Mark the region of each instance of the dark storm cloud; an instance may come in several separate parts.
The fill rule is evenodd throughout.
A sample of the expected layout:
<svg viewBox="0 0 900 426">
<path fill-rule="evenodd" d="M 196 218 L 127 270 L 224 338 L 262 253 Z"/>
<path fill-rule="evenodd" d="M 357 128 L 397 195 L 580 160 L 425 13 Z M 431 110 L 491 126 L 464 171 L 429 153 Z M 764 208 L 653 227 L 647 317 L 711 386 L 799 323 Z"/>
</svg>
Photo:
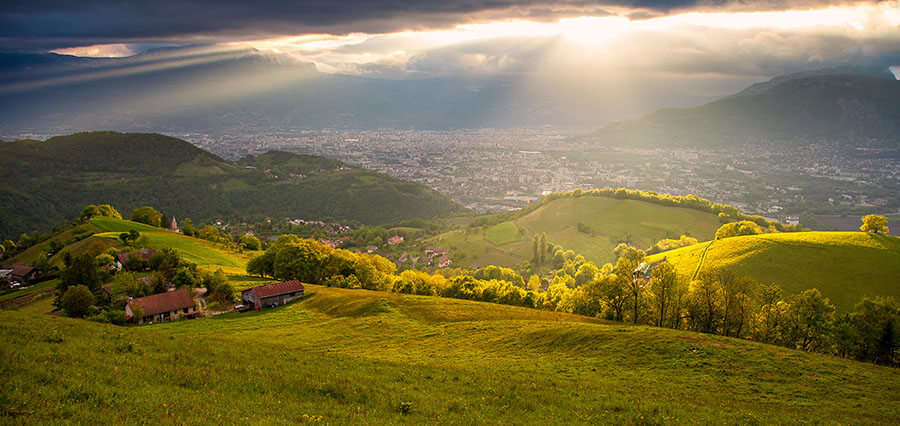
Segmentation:
<svg viewBox="0 0 900 426">
<path fill-rule="evenodd" d="M 287 1 L 187 0 L 168 3 L 132 0 L 6 0 L 0 11 L 0 43 L 5 50 L 56 48 L 104 43 L 147 41 L 217 41 L 319 32 L 342 34 L 353 32 L 376 33 L 453 27 L 458 24 L 517 18 L 535 20 L 553 20 L 571 16 L 619 14 L 639 19 L 688 10 L 773 10 L 814 5 L 820 6 L 829 2 L 801 0 L 771 0 L 759 2 L 748 2 L 744 0 L 565 0 L 559 1 L 535 0 L 448 0 L 444 1 L 422 0 L 317 0 Z"/>
</svg>

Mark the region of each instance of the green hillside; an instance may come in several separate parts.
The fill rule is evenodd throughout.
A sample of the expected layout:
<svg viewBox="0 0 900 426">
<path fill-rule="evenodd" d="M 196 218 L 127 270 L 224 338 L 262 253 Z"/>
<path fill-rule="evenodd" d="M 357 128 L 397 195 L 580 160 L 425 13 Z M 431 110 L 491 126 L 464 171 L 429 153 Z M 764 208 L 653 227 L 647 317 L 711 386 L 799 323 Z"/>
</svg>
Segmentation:
<svg viewBox="0 0 900 426">
<path fill-rule="evenodd" d="M 599 265 L 608 262 L 614 262 L 613 248 L 620 242 L 626 241 L 636 246 L 646 248 L 664 238 L 677 238 L 681 235 L 688 235 L 703 240 L 711 240 L 721 223 L 716 215 L 688 208 L 664 206 L 648 202 L 592 196 L 558 198 L 518 218 L 490 227 L 483 231 L 468 232 L 464 230 L 451 231 L 431 239 L 428 243 L 448 249 L 455 265 L 468 267 L 473 264 L 481 266 L 489 265 L 512 266 L 532 259 L 531 237 L 545 231 L 550 242 L 572 250 Z M 584 224 L 589 233 L 579 230 L 578 223 Z"/>
<path fill-rule="evenodd" d="M 15 238 L 21 233 L 37 229 L 44 232 L 77 216 L 86 204 L 113 204 L 127 217 L 135 207 L 150 205 L 170 216 L 206 221 L 225 216 L 264 216 L 316 219 L 329 217 L 341 220 L 355 220 L 367 224 L 383 224 L 411 218 L 428 218 L 459 213 L 465 210 L 443 195 L 421 184 L 405 181 L 330 159 L 280 152 L 245 158 L 238 164 L 229 163 L 182 140 L 158 134 L 91 132 L 51 138 L 46 141 L 19 141 L 0 144 L 0 238 Z"/>
<path fill-rule="evenodd" d="M 241 253 L 225 249 L 211 242 L 140 223 L 106 217 L 94 217 L 88 223 L 63 229 L 45 241 L 34 246 L 7 261 L 13 263 L 33 263 L 35 258 L 50 241 L 70 242 L 73 234 L 81 235 L 85 237 L 66 245 L 53 256 L 49 258 L 51 265 L 62 266 L 62 252 L 68 251 L 72 254 L 80 254 L 95 241 L 100 241 L 109 247 L 124 248 L 118 238 L 118 234 L 134 229 L 147 238 L 146 247 L 151 249 L 174 248 L 180 252 L 185 260 L 210 269 L 222 268 L 226 273 L 237 276 L 245 273 L 246 264 L 252 256 L 258 253 L 250 251 Z"/>
<path fill-rule="evenodd" d="M 22 312 L 0 311 L 2 389 L 3 416 L 14 422 L 128 423 L 136 419 L 154 423 L 299 423 L 312 420 L 328 424 L 453 423 L 636 423 L 805 423 L 819 418 L 830 422 L 896 424 L 900 419 L 900 375 L 899 370 L 721 337 L 655 328 L 608 324 L 573 315 L 465 301 L 309 286 L 307 297 L 289 306 L 245 314 L 226 314 L 209 319 L 127 328 Z"/>
<path fill-rule="evenodd" d="M 713 268 L 731 269 L 742 275 L 750 276 L 760 283 L 781 285 L 787 293 L 796 293 L 808 288 L 817 288 L 840 310 L 849 312 L 862 297 L 887 296 L 900 297 L 900 238 L 859 232 L 800 232 L 734 237 L 682 248 L 651 256 L 649 260 L 654 261 L 664 257 L 675 265 L 681 276 L 693 276 L 702 258 L 702 269 Z"/>
</svg>

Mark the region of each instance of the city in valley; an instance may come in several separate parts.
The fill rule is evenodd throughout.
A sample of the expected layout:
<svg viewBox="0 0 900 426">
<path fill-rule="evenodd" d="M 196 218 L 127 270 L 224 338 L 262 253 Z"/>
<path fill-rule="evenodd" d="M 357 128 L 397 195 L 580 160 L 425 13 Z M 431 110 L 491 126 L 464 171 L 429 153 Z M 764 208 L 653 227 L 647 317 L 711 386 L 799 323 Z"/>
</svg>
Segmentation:
<svg viewBox="0 0 900 426">
<path fill-rule="evenodd" d="M 796 224 L 806 212 L 829 218 L 868 210 L 890 213 L 900 210 L 900 173 L 894 151 L 875 144 L 851 148 L 835 141 L 816 140 L 787 144 L 774 141 L 722 147 L 698 148 L 641 148 L 601 145 L 580 137 L 584 133 L 557 129 L 483 129 L 438 131 L 416 130 L 364 130 L 322 129 L 272 133 L 235 133 L 218 135 L 189 133 L 175 135 L 227 159 L 235 159 L 272 150 L 278 150 L 329 157 L 404 179 L 423 183 L 449 196 L 466 207 L 482 213 L 520 208 L 550 193 L 592 188 L 623 187 L 676 195 L 694 194 L 720 203 L 733 205 L 746 212 Z"/>
</svg>

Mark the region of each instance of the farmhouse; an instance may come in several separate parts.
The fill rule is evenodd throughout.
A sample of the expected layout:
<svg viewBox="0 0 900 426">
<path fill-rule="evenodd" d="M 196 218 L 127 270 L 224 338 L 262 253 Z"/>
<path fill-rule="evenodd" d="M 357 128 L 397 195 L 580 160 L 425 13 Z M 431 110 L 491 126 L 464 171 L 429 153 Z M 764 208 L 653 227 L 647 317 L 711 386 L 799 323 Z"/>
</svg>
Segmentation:
<svg viewBox="0 0 900 426">
<path fill-rule="evenodd" d="M 182 289 L 129 300 L 125 306 L 126 316 L 129 320 L 135 317 L 135 307 L 140 307 L 143 311 L 142 317 L 135 321 L 139 324 L 150 322 L 160 322 L 178 319 L 178 317 L 189 316 L 194 314 L 194 302 L 189 292 L 184 289 Z"/>
<path fill-rule="evenodd" d="M 30 266 L 23 264 L 14 264 L 11 269 L 12 269 L 9 275 L 9 278 L 14 281 L 25 283 L 35 278 L 39 274 L 39 270 Z"/>
<path fill-rule="evenodd" d="M 304 295 L 304 287 L 297 279 L 283 282 L 274 283 L 249 289 L 242 292 L 242 303 L 257 310 L 267 307 L 279 306 L 300 298 Z"/>
</svg>

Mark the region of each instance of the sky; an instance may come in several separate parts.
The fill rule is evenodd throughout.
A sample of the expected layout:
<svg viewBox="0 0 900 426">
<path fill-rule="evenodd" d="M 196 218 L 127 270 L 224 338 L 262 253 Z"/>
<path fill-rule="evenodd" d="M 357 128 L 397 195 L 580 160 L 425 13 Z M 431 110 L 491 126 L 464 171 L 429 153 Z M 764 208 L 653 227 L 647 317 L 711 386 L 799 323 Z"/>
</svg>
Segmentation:
<svg viewBox="0 0 900 426">
<path fill-rule="evenodd" d="M 844 65 L 900 66 L 900 2 L 896 1 L 722 0 L 570 0 L 564 1 L 458 0 L 342 0 L 275 1 L 193 0 L 164 3 L 132 0 L 6 0 L 0 11 L 0 50 L 55 53 L 95 57 L 124 57 L 162 46 L 203 45 L 225 50 L 250 48 L 314 63 L 319 71 L 395 79 L 435 77 L 509 77 L 532 81 L 538 87 L 551 81 L 576 94 L 585 83 L 614 88 L 651 80 L 675 86 L 697 97 L 721 95 L 780 74 Z"/>
</svg>

